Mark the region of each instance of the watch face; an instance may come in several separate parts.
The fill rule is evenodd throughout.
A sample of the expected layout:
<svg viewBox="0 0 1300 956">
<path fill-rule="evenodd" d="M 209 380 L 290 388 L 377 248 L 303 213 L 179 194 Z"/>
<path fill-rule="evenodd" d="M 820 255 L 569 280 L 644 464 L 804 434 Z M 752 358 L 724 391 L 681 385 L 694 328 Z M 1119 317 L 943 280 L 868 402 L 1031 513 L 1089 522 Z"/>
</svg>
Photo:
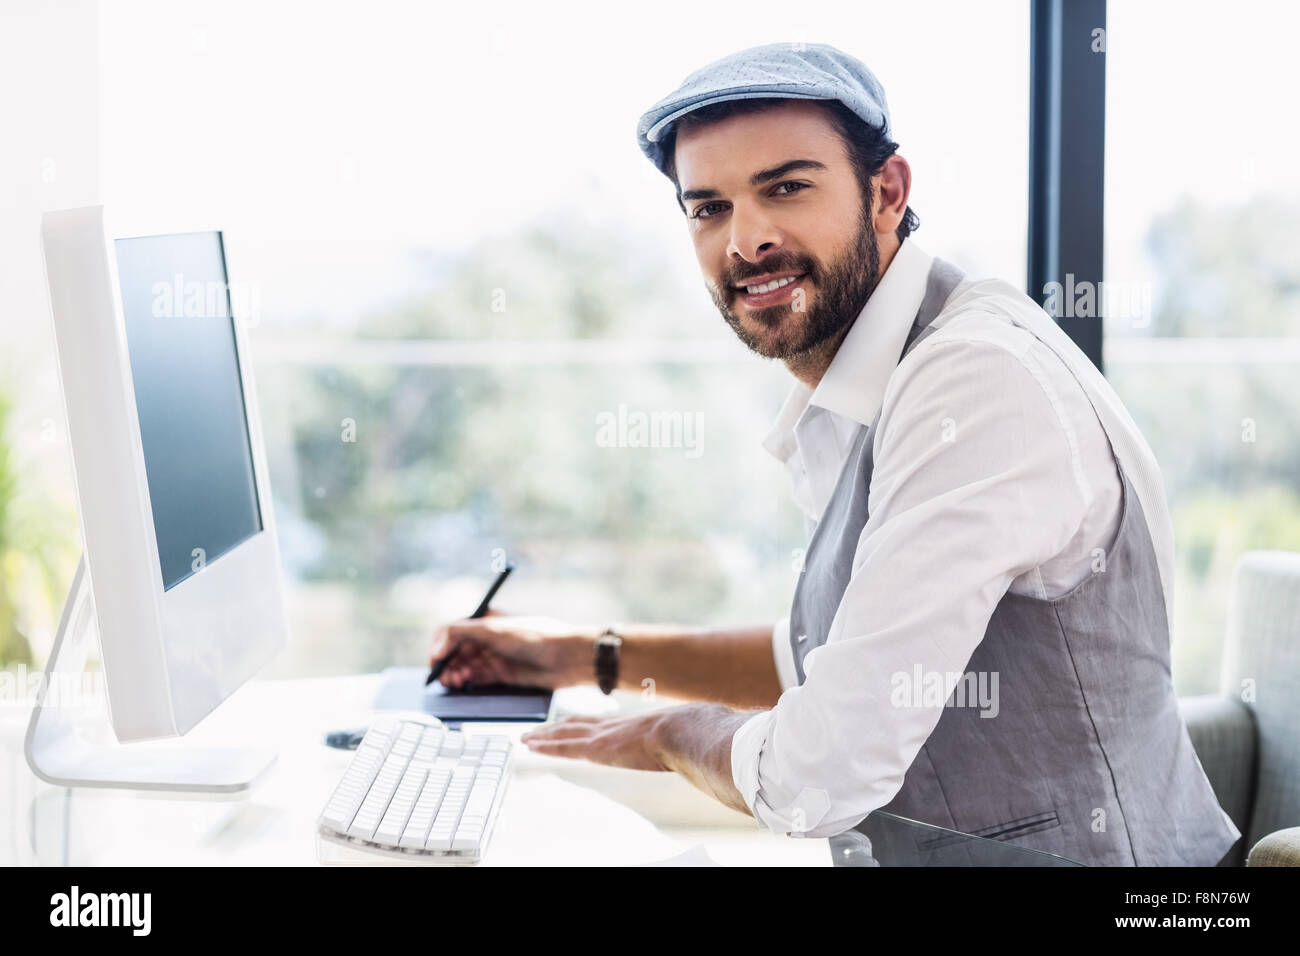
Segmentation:
<svg viewBox="0 0 1300 956">
<path fill-rule="evenodd" d="M 619 651 L 622 641 L 619 637 L 610 633 L 606 633 L 601 635 L 596 644 L 595 667 L 598 686 L 603 693 L 610 695 L 617 683 L 617 678 Z"/>
</svg>

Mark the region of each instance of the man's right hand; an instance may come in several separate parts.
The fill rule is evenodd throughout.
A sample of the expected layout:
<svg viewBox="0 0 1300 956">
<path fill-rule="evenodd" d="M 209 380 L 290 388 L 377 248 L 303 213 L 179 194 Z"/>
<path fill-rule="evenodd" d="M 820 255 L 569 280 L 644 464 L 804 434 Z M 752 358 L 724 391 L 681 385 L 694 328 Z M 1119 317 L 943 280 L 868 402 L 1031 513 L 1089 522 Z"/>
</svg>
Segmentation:
<svg viewBox="0 0 1300 956">
<path fill-rule="evenodd" d="M 494 683 L 541 687 L 552 689 L 593 681 L 596 630 L 577 627 L 555 619 L 535 616 L 518 616 L 490 610 L 484 618 L 458 620 L 440 626 L 435 632 L 430 653 L 430 665 L 450 654 L 452 658 L 440 675 L 440 682 L 449 689 Z"/>
</svg>

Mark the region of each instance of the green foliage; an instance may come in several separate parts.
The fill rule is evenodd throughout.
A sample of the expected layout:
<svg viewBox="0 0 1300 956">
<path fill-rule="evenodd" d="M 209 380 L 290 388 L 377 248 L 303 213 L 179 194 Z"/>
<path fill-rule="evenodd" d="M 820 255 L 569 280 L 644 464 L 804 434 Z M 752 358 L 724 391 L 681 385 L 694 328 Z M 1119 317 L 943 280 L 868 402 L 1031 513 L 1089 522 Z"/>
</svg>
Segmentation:
<svg viewBox="0 0 1300 956">
<path fill-rule="evenodd" d="M 11 591 L 20 555 L 15 551 L 19 534 L 14 517 L 14 501 L 17 495 L 17 478 L 13 464 L 14 456 L 9 443 L 5 440 L 12 405 L 7 396 L 0 392 L 0 668 L 16 664 L 33 665 L 33 654 L 28 640 L 18 629 L 18 613 L 15 596 Z"/>
<path fill-rule="evenodd" d="M 1181 694 L 1212 693 L 1218 690 L 1219 660 L 1223 646 L 1233 570 L 1239 557 L 1249 550 L 1277 550 L 1300 551 L 1300 493 L 1295 486 L 1265 485 L 1240 494 L 1216 487 L 1203 487 L 1173 505 L 1179 578 L 1175 590 L 1179 639 L 1175 645 L 1175 673 Z"/>
<path fill-rule="evenodd" d="M 0 668 L 21 664 L 31 667 L 40 665 L 24 626 L 35 621 L 57 618 L 79 543 L 74 514 L 47 484 L 29 459 L 20 460 L 19 446 L 13 441 L 12 401 L 0 388 Z"/>
</svg>

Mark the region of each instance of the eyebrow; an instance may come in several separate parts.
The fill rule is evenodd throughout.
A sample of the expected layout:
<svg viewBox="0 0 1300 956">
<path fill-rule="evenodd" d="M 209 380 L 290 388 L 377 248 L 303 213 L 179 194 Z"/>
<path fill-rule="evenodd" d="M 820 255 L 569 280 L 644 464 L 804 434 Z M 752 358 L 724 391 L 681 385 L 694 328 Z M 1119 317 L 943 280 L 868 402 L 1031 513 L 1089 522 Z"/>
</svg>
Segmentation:
<svg viewBox="0 0 1300 956">
<path fill-rule="evenodd" d="M 756 173 L 749 179 L 751 187 L 757 187 L 795 171 L 806 170 L 824 171 L 828 168 L 821 162 L 808 159 L 795 159 Z M 691 189 L 680 193 L 679 200 L 713 199 L 718 198 L 722 195 L 715 189 Z"/>
</svg>

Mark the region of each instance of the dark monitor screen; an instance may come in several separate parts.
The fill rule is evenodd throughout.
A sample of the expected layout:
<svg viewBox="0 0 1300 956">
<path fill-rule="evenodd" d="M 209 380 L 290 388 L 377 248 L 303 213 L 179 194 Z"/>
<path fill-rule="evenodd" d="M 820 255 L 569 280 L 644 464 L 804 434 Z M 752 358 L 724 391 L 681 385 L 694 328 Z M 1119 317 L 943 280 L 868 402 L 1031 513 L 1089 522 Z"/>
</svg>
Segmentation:
<svg viewBox="0 0 1300 956">
<path fill-rule="evenodd" d="M 116 240 L 115 244 L 128 348 L 164 589 L 170 589 L 262 529 L 221 234 L 210 232 Z"/>
</svg>

